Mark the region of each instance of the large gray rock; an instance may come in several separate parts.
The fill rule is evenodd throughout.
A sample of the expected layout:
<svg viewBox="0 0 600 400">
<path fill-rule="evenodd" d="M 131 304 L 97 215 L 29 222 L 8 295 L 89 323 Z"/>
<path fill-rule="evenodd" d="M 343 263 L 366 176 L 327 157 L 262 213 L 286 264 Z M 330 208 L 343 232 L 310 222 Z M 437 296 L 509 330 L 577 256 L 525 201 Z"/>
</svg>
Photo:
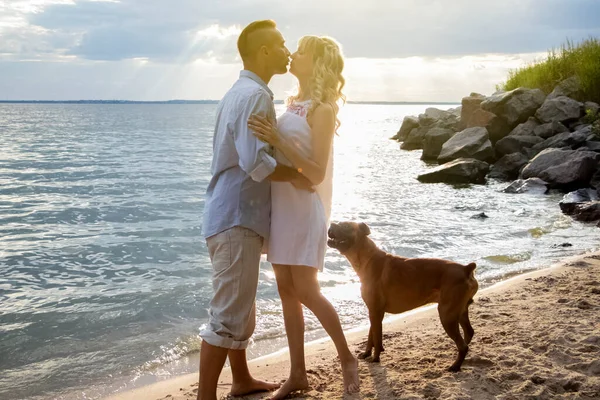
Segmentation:
<svg viewBox="0 0 600 400">
<path fill-rule="evenodd" d="M 559 204 L 562 212 L 569 215 L 573 213 L 577 205 L 588 202 L 593 201 L 599 200 L 598 194 L 595 189 L 589 188 L 582 188 L 575 191 L 565 194 Z"/>
<path fill-rule="evenodd" d="M 523 152 L 523 150 L 542 143 L 543 139 L 537 136 L 514 135 L 510 135 L 502 139 L 497 142 L 494 148 L 497 156 L 501 157 L 507 154 L 518 152 Z"/>
<path fill-rule="evenodd" d="M 447 121 L 450 123 L 458 123 L 458 117 L 454 114 L 448 111 L 435 108 L 431 107 L 426 109 L 425 113 L 419 115 L 418 119 L 421 126 L 431 126 L 443 122 Z"/>
<path fill-rule="evenodd" d="M 598 195 L 595 190 L 587 188 L 585 189 L 580 189 L 565 195 L 559 204 L 562 212 L 567 215 L 571 215 L 575 219 L 584 222 L 588 222 L 600 220 L 600 201 L 598 201 Z"/>
<path fill-rule="evenodd" d="M 570 150 L 564 150 L 551 148 L 543 151 L 531 160 L 523 169 L 521 173 L 521 177 L 526 179 L 528 178 L 537 177 L 547 182 L 553 187 L 565 189 L 571 189 L 587 187 L 597 167 L 600 158 L 600 154 L 593 152 Z"/>
<path fill-rule="evenodd" d="M 460 120 L 461 122 L 461 128 L 463 129 L 468 127 L 467 125 L 475 111 L 480 109 L 481 102 L 485 100 L 485 96 L 477 93 L 472 93 L 468 96 L 463 98 L 462 101 Z"/>
<path fill-rule="evenodd" d="M 590 186 L 596 189 L 598 194 L 600 195 L 600 168 L 598 169 L 596 169 L 590 181 Z"/>
<path fill-rule="evenodd" d="M 545 101 L 541 107 L 535 112 L 535 117 L 543 123 L 556 122 L 565 123 L 579 119 L 584 114 L 584 107 L 582 103 L 565 96 L 559 96 Z"/>
<path fill-rule="evenodd" d="M 533 156 L 543 150 L 550 148 L 563 148 L 567 147 L 573 149 L 579 147 L 585 143 L 589 135 L 589 129 L 583 129 L 578 131 L 572 132 L 564 132 L 551 137 L 531 147 L 533 151 Z"/>
<path fill-rule="evenodd" d="M 583 91 L 582 93 L 581 84 L 579 78 L 574 76 L 560 82 L 555 88 L 548 96 L 547 99 L 552 99 L 563 96 L 570 97 L 576 99 L 582 99 Z"/>
<path fill-rule="evenodd" d="M 540 126 L 539 122 L 533 117 L 530 117 L 527 121 L 518 125 L 511 131 L 509 135 L 514 136 L 533 136 L 536 128 Z"/>
<path fill-rule="evenodd" d="M 426 173 L 418 176 L 418 180 L 425 183 L 436 183 L 440 182 L 449 183 L 472 183 L 481 184 L 485 183 L 485 177 L 489 169 L 489 165 L 485 162 L 473 159 L 469 159 L 461 158 L 442 165 L 429 171 Z"/>
<path fill-rule="evenodd" d="M 490 141 L 494 144 L 500 140 L 508 135 L 511 131 L 512 127 L 508 125 L 508 124 L 504 118 L 496 116 L 496 117 L 491 119 L 486 128 L 489 134 Z"/>
<path fill-rule="evenodd" d="M 417 117 L 411 116 L 406 116 L 403 120 L 402 124 L 398 132 L 392 139 L 400 141 L 404 141 L 410 132 L 414 129 L 419 127 L 419 121 Z"/>
<path fill-rule="evenodd" d="M 515 152 L 504 156 L 495 163 L 491 168 L 488 178 L 503 180 L 513 180 L 518 177 L 521 169 L 527 164 L 529 160 L 523 153 Z"/>
<path fill-rule="evenodd" d="M 485 127 L 497 116 L 490 112 L 483 110 L 479 108 L 472 113 L 466 124 L 465 128 L 480 127 Z M 460 120 L 463 121 L 465 120 Z"/>
<path fill-rule="evenodd" d="M 458 106 L 458 107 L 448 109 L 447 111 L 454 115 L 458 118 L 460 118 L 462 114 L 462 106 Z"/>
<path fill-rule="evenodd" d="M 406 137 L 401 145 L 401 149 L 406 150 L 411 150 L 422 149 L 425 135 L 432 127 L 426 127 L 420 126 L 420 127 L 412 129 L 410 133 Z"/>
<path fill-rule="evenodd" d="M 484 161 L 491 161 L 494 157 L 493 149 L 486 129 L 481 127 L 476 127 L 472 128 L 468 128 L 456 134 L 443 144 L 438 160 L 442 163 L 461 158 L 472 158 Z"/>
<path fill-rule="evenodd" d="M 527 193 L 534 193 L 545 194 L 548 190 L 548 184 L 544 181 L 538 178 L 530 178 L 525 180 L 521 179 L 516 180 L 503 190 L 503 192 L 508 193 L 518 194 Z"/>
<path fill-rule="evenodd" d="M 600 111 L 600 105 L 594 102 L 585 102 L 584 105 L 585 110 L 588 111 L 588 109 L 591 113 L 596 114 Z"/>
<path fill-rule="evenodd" d="M 570 130 L 560 122 L 555 121 L 544 124 L 540 125 L 534 129 L 534 134 L 544 139 L 547 139 L 556 135 L 560 133 L 567 132 Z"/>
<path fill-rule="evenodd" d="M 583 146 L 578 148 L 578 150 L 600 152 L 600 142 L 598 141 L 591 141 L 589 140 L 585 142 Z"/>
<path fill-rule="evenodd" d="M 575 219 L 582 222 L 591 222 L 600 220 L 600 201 L 590 201 L 592 202 L 583 203 L 576 206 L 575 209 L 571 215 Z"/>
<path fill-rule="evenodd" d="M 451 138 L 455 133 L 453 130 L 446 128 L 433 128 L 427 132 L 424 138 L 423 145 L 423 152 L 421 158 L 423 160 L 436 160 L 440 153 L 442 148 L 443 144 Z"/>
<path fill-rule="evenodd" d="M 511 91 L 495 95 L 489 97 L 481 103 L 481 108 L 505 119 L 510 128 L 513 128 L 520 123 L 524 122 L 530 117 L 534 115 L 536 111 L 543 103 L 546 97 L 542 90 L 536 89 L 517 88 Z"/>
</svg>

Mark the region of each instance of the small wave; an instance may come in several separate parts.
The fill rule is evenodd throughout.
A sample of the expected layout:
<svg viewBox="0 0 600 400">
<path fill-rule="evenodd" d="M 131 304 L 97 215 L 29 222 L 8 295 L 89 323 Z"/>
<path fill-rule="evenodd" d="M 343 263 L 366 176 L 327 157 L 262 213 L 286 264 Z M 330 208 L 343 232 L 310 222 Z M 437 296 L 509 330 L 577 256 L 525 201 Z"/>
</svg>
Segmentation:
<svg viewBox="0 0 600 400">
<path fill-rule="evenodd" d="M 526 252 L 506 255 L 495 255 L 484 257 L 484 259 L 493 263 L 500 264 L 512 264 L 529 260 L 532 256 L 531 250 Z"/>
<path fill-rule="evenodd" d="M 176 361 L 186 356 L 200 351 L 202 340 L 199 335 L 191 335 L 179 339 L 173 344 L 171 344 L 160 346 L 160 355 L 156 358 L 145 363 L 140 367 L 138 372 L 145 372 L 152 371 L 171 362 Z"/>
</svg>

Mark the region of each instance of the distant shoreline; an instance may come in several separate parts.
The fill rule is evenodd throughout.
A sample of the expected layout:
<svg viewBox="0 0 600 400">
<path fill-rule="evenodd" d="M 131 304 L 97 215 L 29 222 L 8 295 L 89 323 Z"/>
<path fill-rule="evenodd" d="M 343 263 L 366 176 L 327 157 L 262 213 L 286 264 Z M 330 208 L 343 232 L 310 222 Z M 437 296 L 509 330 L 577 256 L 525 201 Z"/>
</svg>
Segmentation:
<svg viewBox="0 0 600 400">
<path fill-rule="evenodd" d="M 178 100 L 156 101 L 114 100 L 0 100 L 0 104 L 218 104 L 219 100 Z M 462 104 L 459 102 L 417 102 L 401 101 L 397 102 L 389 101 L 348 101 L 347 104 L 361 104 L 384 105 L 457 105 Z M 276 100 L 275 104 L 283 104 L 283 100 Z"/>
</svg>

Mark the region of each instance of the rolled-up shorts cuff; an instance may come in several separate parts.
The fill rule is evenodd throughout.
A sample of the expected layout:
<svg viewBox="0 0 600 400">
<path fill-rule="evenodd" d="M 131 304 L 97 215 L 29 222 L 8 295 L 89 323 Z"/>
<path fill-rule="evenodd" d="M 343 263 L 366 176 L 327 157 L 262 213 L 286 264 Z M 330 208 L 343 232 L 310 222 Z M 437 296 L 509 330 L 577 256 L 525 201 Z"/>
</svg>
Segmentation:
<svg viewBox="0 0 600 400">
<path fill-rule="evenodd" d="M 247 348 L 250 340 L 239 341 L 232 338 L 226 337 L 221 336 L 214 332 L 205 330 L 200 333 L 200 335 L 204 341 L 213 346 L 218 347 L 225 348 L 233 350 L 242 350 Z"/>
</svg>

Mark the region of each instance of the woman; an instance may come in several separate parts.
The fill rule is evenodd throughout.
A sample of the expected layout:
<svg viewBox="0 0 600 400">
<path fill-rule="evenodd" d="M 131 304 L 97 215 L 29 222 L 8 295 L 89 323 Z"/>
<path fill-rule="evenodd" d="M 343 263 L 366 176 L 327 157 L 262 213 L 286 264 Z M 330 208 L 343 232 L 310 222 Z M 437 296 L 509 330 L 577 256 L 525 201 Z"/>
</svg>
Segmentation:
<svg viewBox="0 0 600 400">
<path fill-rule="evenodd" d="M 290 71 L 298 80 L 299 86 L 297 95 L 289 97 L 287 110 L 279 119 L 276 126 L 264 118 L 253 116 L 248 124 L 258 138 L 272 145 L 276 149 L 275 158 L 281 163 L 295 167 L 313 183 L 316 192 L 303 191 L 286 182 L 271 182 L 272 196 L 271 227 L 267 258 L 273 265 L 283 309 L 284 319 L 290 353 L 291 369 L 289 378 L 275 394 L 273 399 L 282 399 L 293 391 L 306 389 L 308 385 L 304 356 L 304 320 L 302 303 L 314 313 L 334 342 L 341 362 L 345 391 L 351 394 L 359 390 L 358 362 L 349 349 L 336 311 L 326 298 L 321 294 L 316 272 L 323 270 L 332 195 L 332 150 L 334 134 L 339 126 L 337 101 L 344 98 L 342 91 L 345 82 L 342 73 L 344 63 L 339 44 L 327 37 L 306 36 L 300 40 L 298 49 L 291 57 Z"/>
</svg>

